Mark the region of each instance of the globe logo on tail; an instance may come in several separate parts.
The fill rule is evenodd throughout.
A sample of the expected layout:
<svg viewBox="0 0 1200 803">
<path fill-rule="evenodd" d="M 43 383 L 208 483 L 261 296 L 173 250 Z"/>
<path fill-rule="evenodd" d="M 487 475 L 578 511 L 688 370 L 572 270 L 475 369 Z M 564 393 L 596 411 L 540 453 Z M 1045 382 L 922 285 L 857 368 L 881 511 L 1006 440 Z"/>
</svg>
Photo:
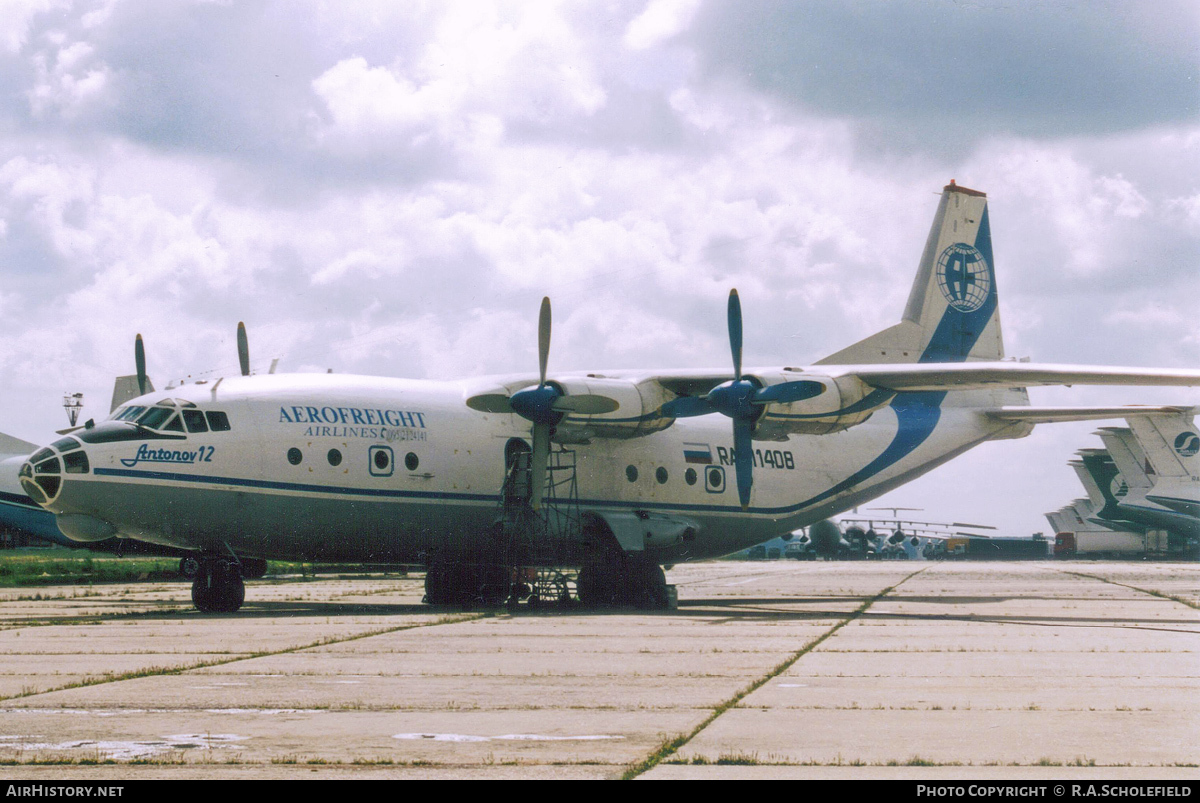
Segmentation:
<svg viewBox="0 0 1200 803">
<path fill-rule="evenodd" d="M 1187 457 L 1191 457 L 1200 452 L 1200 436 L 1193 432 L 1185 431 L 1177 436 L 1174 441 L 1174 446 L 1175 450 L 1180 456 Z"/>
<path fill-rule="evenodd" d="M 961 312 L 968 313 L 980 309 L 987 299 L 991 288 L 991 275 L 987 261 L 979 250 L 964 243 L 956 243 L 947 247 L 937 260 L 937 279 L 939 288 L 951 307 Z"/>
</svg>

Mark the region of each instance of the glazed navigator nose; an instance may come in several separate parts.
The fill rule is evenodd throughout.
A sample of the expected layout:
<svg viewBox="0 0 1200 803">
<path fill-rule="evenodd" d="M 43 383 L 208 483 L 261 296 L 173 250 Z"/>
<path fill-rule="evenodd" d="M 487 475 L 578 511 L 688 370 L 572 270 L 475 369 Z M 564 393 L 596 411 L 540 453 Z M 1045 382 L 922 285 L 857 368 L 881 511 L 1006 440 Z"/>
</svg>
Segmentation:
<svg viewBox="0 0 1200 803">
<path fill-rule="evenodd" d="M 52 446 L 44 448 L 34 453 L 22 466 L 19 472 L 20 482 L 27 495 L 36 502 L 44 506 L 52 502 L 59 494 L 62 488 L 63 474 L 85 474 L 90 472 L 89 461 L 81 443 L 75 438 L 67 437 L 55 442 Z"/>
</svg>

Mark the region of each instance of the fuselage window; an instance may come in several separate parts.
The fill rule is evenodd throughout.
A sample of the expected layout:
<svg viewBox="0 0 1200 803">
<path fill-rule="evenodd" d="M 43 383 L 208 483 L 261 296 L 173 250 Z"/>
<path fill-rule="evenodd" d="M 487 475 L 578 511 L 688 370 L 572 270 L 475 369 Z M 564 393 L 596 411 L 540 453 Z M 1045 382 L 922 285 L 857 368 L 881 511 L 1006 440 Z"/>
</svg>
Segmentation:
<svg viewBox="0 0 1200 803">
<path fill-rule="evenodd" d="M 688 485 L 695 485 L 698 479 L 696 470 L 693 468 L 688 468 L 685 472 L 685 480 Z"/>
<path fill-rule="evenodd" d="M 342 453 L 337 449 L 330 449 L 327 455 L 328 462 L 332 466 L 338 466 L 342 461 Z"/>
<path fill-rule="evenodd" d="M 288 450 L 287 455 L 288 462 L 294 465 L 299 465 L 303 458 L 301 450 L 295 447 L 293 447 Z"/>
<path fill-rule="evenodd" d="M 635 482 L 638 478 L 638 469 L 633 465 L 629 465 L 626 469 L 626 477 L 629 482 Z"/>
<path fill-rule="evenodd" d="M 193 433 L 201 433 L 209 431 L 203 411 L 187 409 L 182 411 L 182 416 L 188 432 Z"/>
<path fill-rule="evenodd" d="M 368 448 L 369 470 L 372 476 L 379 477 L 388 477 L 392 476 L 394 468 L 393 453 L 390 447 L 379 445 L 375 445 Z"/>
<path fill-rule="evenodd" d="M 415 471 L 419 465 L 419 457 L 414 453 L 410 452 L 405 455 L 405 466 L 410 471 Z"/>
<path fill-rule="evenodd" d="M 668 470 L 664 467 L 658 467 L 655 473 L 656 479 L 659 484 L 665 484 L 668 480 Z"/>
<path fill-rule="evenodd" d="M 208 423 L 211 430 L 215 432 L 225 431 L 229 431 L 231 428 L 227 414 L 219 411 L 207 411 L 206 414 Z"/>
<path fill-rule="evenodd" d="M 165 424 L 159 428 L 163 431 L 178 432 L 182 433 L 184 430 L 183 422 L 180 416 L 175 415 Z"/>
</svg>

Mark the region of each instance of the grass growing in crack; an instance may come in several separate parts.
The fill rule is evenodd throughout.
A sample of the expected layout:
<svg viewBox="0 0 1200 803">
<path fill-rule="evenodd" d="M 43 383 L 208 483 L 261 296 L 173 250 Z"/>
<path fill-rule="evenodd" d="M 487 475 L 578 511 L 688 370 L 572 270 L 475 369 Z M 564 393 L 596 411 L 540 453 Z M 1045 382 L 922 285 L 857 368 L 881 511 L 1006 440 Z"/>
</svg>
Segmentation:
<svg viewBox="0 0 1200 803">
<path fill-rule="evenodd" d="M 335 644 L 342 644 L 360 639 L 425 627 L 462 622 L 484 617 L 486 614 L 463 614 L 442 617 L 430 622 L 414 623 L 372 630 L 350 636 L 322 638 L 310 643 L 278 650 L 239 654 L 231 657 L 208 660 L 174 667 L 153 666 L 122 673 L 106 673 L 59 686 L 38 690 L 24 687 L 20 693 L 0 697 L 0 701 L 10 700 L 69 689 L 74 689 L 146 677 L 179 675 L 193 670 L 225 665 L 251 659 L 283 655 Z"/>
<path fill-rule="evenodd" d="M 629 766 L 621 777 L 625 780 L 633 779 L 648 771 L 671 756 L 725 712 L 734 707 L 749 695 L 774 678 L 786 671 L 801 658 L 838 632 L 841 628 L 857 619 L 874 604 L 907 580 L 927 569 L 920 569 L 910 574 L 895 585 L 884 589 L 869 599 L 823 634 L 809 642 L 778 664 L 762 677 L 747 686 L 719 705 L 700 723 L 691 732 L 667 738 L 655 751 L 641 761 Z"/>
<path fill-rule="evenodd" d="M 1096 580 L 1113 585 L 1147 594 L 1159 598 L 1176 602 L 1196 610 L 1200 610 L 1200 604 L 1184 598 L 1166 593 L 1122 583 L 1099 576 L 1078 572 L 1060 569 L 1063 573 L 1078 577 Z"/>
</svg>

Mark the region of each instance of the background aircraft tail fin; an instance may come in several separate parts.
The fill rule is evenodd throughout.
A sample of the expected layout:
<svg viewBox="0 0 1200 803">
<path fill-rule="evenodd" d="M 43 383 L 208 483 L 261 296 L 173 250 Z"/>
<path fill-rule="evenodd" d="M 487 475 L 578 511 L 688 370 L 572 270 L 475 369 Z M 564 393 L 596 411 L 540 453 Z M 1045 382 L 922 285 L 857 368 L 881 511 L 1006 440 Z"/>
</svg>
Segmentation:
<svg viewBox="0 0 1200 803">
<path fill-rule="evenodd" d="M 111 403 L 110 412 L 125 402 L 142 394 L 139 387 L 137 374 L 127 376 L 119 376 L 115 379 Z M 146 392 L 153 392 L 155 389 L 152 382 L 147 377 L 146 382 Z"/>
<path fill-rule="evenodd" d="M 0 432 L 0 456 L 29 455 L 36 451 L 39 447 L 36 445 Z"/>
<path fill-rule="evenodd" d="M 1158 477 L 1184 477 L 1200 475 L 1200 435 L 1195 428 L 1192 414 L 1178 416 L 1154 417 L 1128 416 L 1127 420 L 1139 445 L 1144 449 L 1148 464 Z"/>
<path fill-rule="evenodd" d="M 1147 459 L 1144 451 L 1134 437 L 1130 429 L 1119 427 L 1108 427 L 1100 430 L 1100 435 L 1118 470 L 1131 488 L 1144 491 L 1152 487 L 1152 481 L 1146 471 Z"/>
<path fill-rule="evenodd" d="M 821 360 L 818 364 L 845 364 L 959 362 L 969 360 L 998 360 L 1004 356 L 986 194 L 958 186 L 952 182 L 944 188 L 901 322 Z"/>
<path fill-rule="evenodd" d="M 1128 487 L 1118 471 L 1111 457 L 1104 449 L 1084 449 L 1078 453 L 1085 468 L 1091 475 L 1096 487 L 1105 502 L 1095 513 L 1102 518 L 1120 517 L 1118 506 L 1121 498 L 1128 494 Z"/>
</svg>

